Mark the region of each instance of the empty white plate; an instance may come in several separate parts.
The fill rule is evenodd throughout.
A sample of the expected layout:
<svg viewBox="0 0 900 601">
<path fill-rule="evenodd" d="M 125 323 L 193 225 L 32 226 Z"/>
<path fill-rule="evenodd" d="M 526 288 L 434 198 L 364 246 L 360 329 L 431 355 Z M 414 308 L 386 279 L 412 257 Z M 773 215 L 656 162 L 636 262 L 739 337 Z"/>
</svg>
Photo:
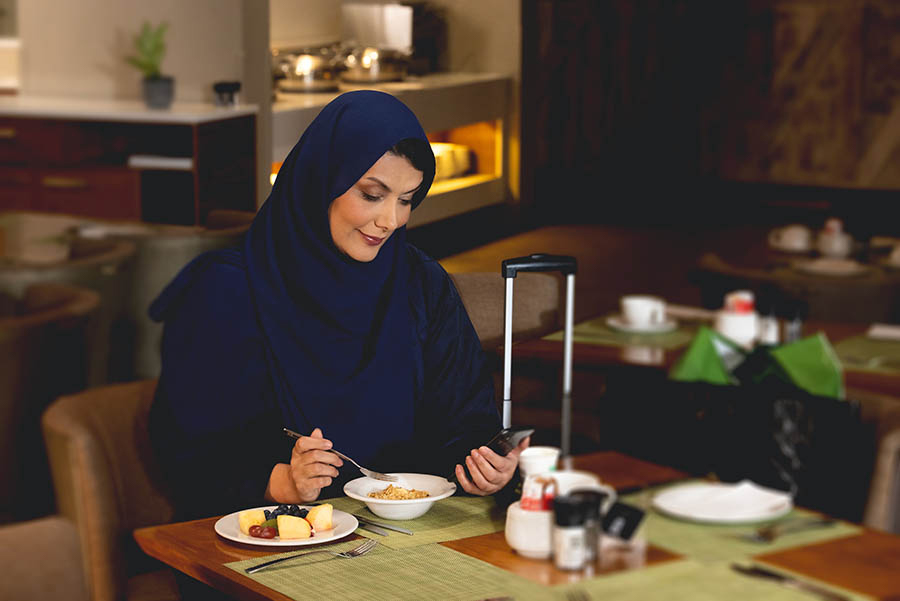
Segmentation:
<svg viewBox="0 0 900 601">
<path fill-rule="evenodd" d="M 670 516 L 692 521 L 727 524 L 732 523 L 745 523 L 769 520 L 783 516 L 792 509 L 792 498 L 788 493 L 760 486 L 748 480 L 735 483 L 703 482 L 687 484 L 666 489 L 655 496 L 652 503 L 657 510 Z"/>
</svg>

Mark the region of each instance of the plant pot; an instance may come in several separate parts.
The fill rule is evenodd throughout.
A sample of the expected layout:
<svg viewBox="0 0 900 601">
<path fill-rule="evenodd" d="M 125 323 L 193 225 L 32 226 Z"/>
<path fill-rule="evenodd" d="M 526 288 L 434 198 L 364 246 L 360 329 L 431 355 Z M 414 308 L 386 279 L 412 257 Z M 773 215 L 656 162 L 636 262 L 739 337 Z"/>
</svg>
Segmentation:
<svg viewBox="0 0 900 601">
<path fill-rule="evenodd" d="M 170 107 L 174 96 L 174 79 L 170 76 L 157 76 L 159 77 L 144 78 L 143 83 L 143 93 L 145 102 L 148 107 L 154 109 L 166 109 Z"/>
</svg>

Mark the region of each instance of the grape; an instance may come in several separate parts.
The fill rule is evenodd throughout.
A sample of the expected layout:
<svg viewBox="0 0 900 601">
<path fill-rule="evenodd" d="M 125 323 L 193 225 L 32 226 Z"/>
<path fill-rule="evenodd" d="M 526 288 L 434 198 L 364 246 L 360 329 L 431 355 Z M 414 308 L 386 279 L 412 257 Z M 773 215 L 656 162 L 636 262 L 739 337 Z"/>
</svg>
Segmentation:
<svg viewBox="0 0 900 601">
<path fill-rule="evenodd" d="M 273 539 L 276 535 L 276 529 L 271 527 L 266 527 L 261 529 L 260 537 L 266 539 Z"/>
<path fill-rule="evenodd" d="M 249 527 L 249 535 L 253 537 L 260 537 L 262 529 L 262 527 L 258 525 L 254 525 Z"/>
<path fill-rule="evenodd" d="M 271 516 L 271 511 L 266 509 L 264 512 L 265 520 L 269 520 Z"/>
<path fill-rule="evenodd" d="M 305 508 L 299 508 L 298 511 L 297 517 L 305 518 L 308 514 L 309 510 Z"/>
</svg>

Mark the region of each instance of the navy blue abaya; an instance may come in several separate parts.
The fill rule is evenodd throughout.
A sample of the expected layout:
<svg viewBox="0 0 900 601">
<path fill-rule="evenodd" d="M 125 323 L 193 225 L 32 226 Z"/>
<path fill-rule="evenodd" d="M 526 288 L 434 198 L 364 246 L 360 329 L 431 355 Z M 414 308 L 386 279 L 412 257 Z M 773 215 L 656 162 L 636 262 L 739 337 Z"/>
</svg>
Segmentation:
<svg viewBox="0 0 900 601">
<path fill-rule="evenodd" d="M 356 262 L 338 251 L 331 238 L 326 210 L 333 199 L 344 193 L 393 145 L 405 138 L 427 139 L 414 115 L 396 98 L 373 90 L 343 94 L 323 109 L 286 159 L 269 198 L 259 212 L 241 248 L 206 253 L 187 266 L 152 305 L 150 315 L 165 322 L 160 383 L 151 413 L 150 436 L 182 518 L 215 515 L 261 504 L 273 465 L 289 462 L 292 441 L 282 436 L 282 426 L 306 434 L 318 426 L 335 447 L 370 468 L 383 471 L 412 471 L 450 475 L 453 465 L 500 428 L 491 382 L 478 339 L 452 283 L 439 264 L 405 242 L 405 227 L 395 231 L 372 262 Z M 361 475 L 347 462 L 322 498 L 341 495 L 343 482 Z M 434 177 L 433 156 L 412 206 L 423 200 Z"/>
</svg>

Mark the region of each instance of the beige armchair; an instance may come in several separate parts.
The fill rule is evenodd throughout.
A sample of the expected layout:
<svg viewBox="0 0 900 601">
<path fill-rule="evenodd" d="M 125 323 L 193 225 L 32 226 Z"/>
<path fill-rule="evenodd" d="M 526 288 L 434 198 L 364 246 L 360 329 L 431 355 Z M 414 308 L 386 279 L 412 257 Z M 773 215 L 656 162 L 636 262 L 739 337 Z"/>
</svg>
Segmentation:
<svg viewBox="0 0 900 601">
<path fill-rule="evenodd" d="M 81 561 L 81 553 L 76 528 L 71 521 L 60 516 L 49 516 L 35 520 L 0 526 L 0 563 L 4 570 L 4 576 L 0 580 L 0 599 L 14 601 L 61 599 L 68 601 L 88 601 Z"/>
<path fill-rule="evenodd" d="M 133 285 L 130 290 L 126 305 L 127 318 L 134 332 L 132 366 L 133 378 L 144 379 L 158 377 L 160 370 L 160 346 L 162 334 L 162 325 L 151 320 L 147 312 L 150 304 L 183 267 L 201 253 L 238 244 L 255 216 L 252 212 L 229 210 L 213 210 L 208 214 L 205 228 L 161 227 L 126 238 L 136 246 Z"/>
<path fill-rule="evenodd" d="M 850 389 L 847 396 L 860 401 L 863 420 L 874 425 L 874 432 L 876 439 L 876 452 L 869 493 L 863 516 L 863 523 L 872 528 L 900 534 L 900 398 L 864 391 Z"/>
<path fill-rule="evenodd" d="M 45 412 L 42 423 L 60 515 L 75 524 L 81 549 L 84 579 L 91 601 L 154 599 L 158 601 L 179 598 L 178 589 L 171 571 L 143 554 L 133 540 L 132 533 L 135 528 L 170 522 L 173 516 L 173 507 L 161 483 L 150 445 L 147 424 L 149 412 L 156 386 L 156 381 L 150 380 L 91 389 L 58 399 Z"/>
<path fill-rule="evenodd" d="M 547 444 L 558 444 L 555 437 L 561 426 L 561 383 L 559 367 L 542 361 L 517 359 L 514 347 L 511 387 L 512 410 L 511 414 L 513 423 L 538 427 L 537 440 Z M 498 410 L 502 410 L 503 388 L 503 357 L 505 290 L 505 281 L 499 273 L 499 262 L 497 272 L 461 272 L 449 274 L 461 298 L 490 362 L 493 374 Z M 561 277 L 552 274 L 526 272 L 518 275 L 514 286 L 513 329 L 513 343 L 535 338 L 560 330 L 563 326 L 565 285 L 561 283 Z M 598 417 L 591 394 L 578 395 L 578 383 L 573 384 L 573 451 L 578 452 L 596 449 L 600 442 Z M 591 392 L 596 386 L 596 381 L 591 381 Z"/>
<path fill-rule="evenodd" d="M 564 304 L 558 279 L 552 275 L 540 273 L 521 273 L 515 279 L 512 329 L 514 341 L 546 335 L 560 329 L 562 324 L 560 309 Z M 505 282 L 499 271 L 499 264 L 497 272 L 466 272 L 449 274 L 460 296 L 485 350 L 495 351 L 503 344 L 504 336 Z"/>
<path fill-rule="evenodd" d="M 99 295 L 100 301 L 89 359 L 89 384 L 98 385 L 121 376 L 117 361 L 119 355 L 116 351 L 125 343 L 120 338 L 126 298 L 131 285 L 131 265 L 135 248 L 132 243 L 125 241 L 105 241 L 104 243 L 82 248 L 73 247 L 67 259 L 52 263 L 36 264 L 13 262 L 0 266 L 0 291 L 15 298 L 21 298 L 29 286 L 41 283 L 56 283 L 72 285 L 92 290 Z"/>
<path fill-rule="evenodd" d="M 0 522 L 30 519 L 51 513 L 55 507 L 40 429 L 40 414 L 58 395 L 83 389 L 87 378 L 85 351 L 88 343 L 87 333 L 99 306 L 99 296 L 90 290 L 59 284 L 44 283 L 29 286 L 20 298 L 0 294 L 0 305 L 5 314 L 0 314 Z"/>
</svg>

